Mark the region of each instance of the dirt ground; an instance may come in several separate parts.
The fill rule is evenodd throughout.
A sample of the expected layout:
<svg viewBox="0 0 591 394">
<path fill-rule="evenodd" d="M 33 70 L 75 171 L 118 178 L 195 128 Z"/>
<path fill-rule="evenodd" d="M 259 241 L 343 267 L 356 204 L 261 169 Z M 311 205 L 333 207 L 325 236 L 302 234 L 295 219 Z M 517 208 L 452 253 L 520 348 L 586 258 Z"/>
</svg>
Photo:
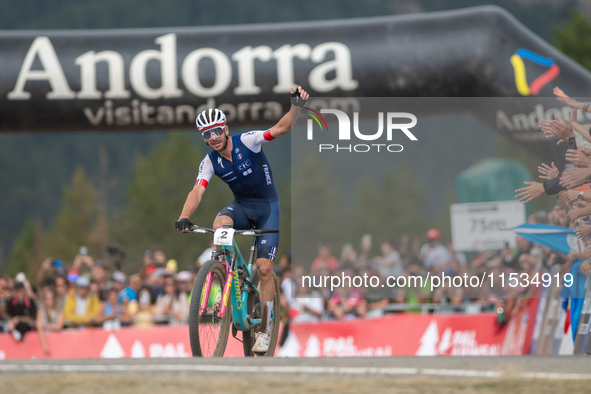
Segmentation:
<svg viewBox="0 0 591 394">
<path fill-rule="evenodd" d="M 84 393 L 135 394 L 144 393 L 157 394 L 234 393 L 278 394 L 311 393 L 427 393 L 431 394 L 466 393 L 514 393 L 531 394 L 579 393 L 590 392 L 591 381 L 585 380 L 576 381 L 520 379 L 444 379 L 420 377 L 412 378 L 408 377 L 316 376 L 303 374 L 257 375 L 200 374 L 194 373 L 118 374 L 54 373 L 52 374 L 0 374 L 0 393 L 12 394 L 67 394 Z"/>
</svg>

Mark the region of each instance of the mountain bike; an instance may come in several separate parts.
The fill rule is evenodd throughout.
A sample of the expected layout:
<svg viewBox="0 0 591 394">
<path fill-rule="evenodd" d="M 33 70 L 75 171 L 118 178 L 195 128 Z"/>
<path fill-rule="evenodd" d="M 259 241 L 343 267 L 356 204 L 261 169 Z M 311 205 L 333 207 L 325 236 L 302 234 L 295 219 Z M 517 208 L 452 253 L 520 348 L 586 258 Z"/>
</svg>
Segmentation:
<svg viewBox="0 0 591 394">
<path fill-rule="evenodd" d="M 222 357 L 226 348 L 230 330 L 231 329 L 233 337 L 242 342 L 245 356 L 274 356 L 280 323 L 280 303 L 278 279 L 274 273 L 275 293 L 272 311 L 267 311 L 266 303 L 261 303 L 257 287 L 259 280 L 257 272 L 253 270 L 257 248 L 256 239 L 266 233 L 277 233 L 278 229 L 264 229 L 236 230 L 226 226 L 216 230 L 195 226 L 186 232 L 214 235 L 214 245 L 221 246 L 221 250 L 212 252 L 212 259 L 208 261 L 200 268 L 193 288 L 190 305 L 189 326 L 191 349 L 194 357 Z M 266 313 L 270 313 L 270 341 L 268 351 L 262 354 L 253 354 L 252 349 L 259 330 L 264 329 L 261 325 L 266 323 L 267 317 Z M 244 259 L 234 239 L 235 235 L 253 236 L 248 263 Z M 237 337 L 238 331 L 242 331 L 242 341 Z"/>
</svg>

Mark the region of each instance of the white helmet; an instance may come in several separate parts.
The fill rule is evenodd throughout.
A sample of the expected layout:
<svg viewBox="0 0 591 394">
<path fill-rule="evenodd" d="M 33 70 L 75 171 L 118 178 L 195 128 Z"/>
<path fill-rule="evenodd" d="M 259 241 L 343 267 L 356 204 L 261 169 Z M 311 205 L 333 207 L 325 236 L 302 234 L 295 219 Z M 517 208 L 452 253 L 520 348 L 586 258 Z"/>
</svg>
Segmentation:
<svg viewBox="0 0 591 394">
<path fill-rule="evenodd" d="M 199 131 L 203 132 L 216 127 L 222 127 L 226 125 L 226 117 L 224 113 L 220 110 L 216 108 L 211 110 L 211 108 L 201 112 L 196 119 L 196 125 Z"/>
</svg>

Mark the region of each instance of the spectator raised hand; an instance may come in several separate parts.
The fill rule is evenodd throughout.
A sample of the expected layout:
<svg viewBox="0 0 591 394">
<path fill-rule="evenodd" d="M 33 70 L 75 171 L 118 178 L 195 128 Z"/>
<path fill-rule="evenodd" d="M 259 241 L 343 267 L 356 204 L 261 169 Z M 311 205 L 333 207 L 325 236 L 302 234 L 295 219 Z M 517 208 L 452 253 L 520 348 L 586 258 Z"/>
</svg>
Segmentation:
<svg viewBox="0 0 591 394">
<path fill-rule="evenodd" d="M 591 168 L 573 168 L 564 172 L 560 181 L 560 185 L 566 188 L 571 189 L 579 186 L 585 183 L 589 177 L 591 177 Z"/>
<path fill-rule="evenodd" d="M 518 198 L 520 203 L 521 202 L 525 204 L 531 201 L 540 197 L 545 193 L 544 189 L 543 184 L 538 182 L 532 181 L 531 182 L 525 181 L 524 184 L 528 186 L 515 190 L 516 195 L 515 198 Z"/>
<path fill-rule="evenodd" d="M 570 204 L 573 205 L 578 202 L 580 201 L 578 197 L 578 196 L 580 192 L 576 190 L 570 190 L 562 192 L 565 200 Z"/>
<path fill-rule="evenodd" d="M 538 167 L 538 171 L 540 174 L 540 178 L 548 180 L 556 178 L 559 174 L 559 172 L 554 163 L 553 161 L 549 167 L 547 164 L 543 163 L 539 166 Z"/>
<path fill-rule="evenodd" d="M 588 276 L 588 275 L 591 270 L 591 264 L 588 262 L 590 261 L 584 261 L 581 265 L 580 269 L 582 274 L 586 276 Z"/>
<path fill-rule="evenodd" d="M 568 149 L 565 156 L 566 160 L 571 163 L 578 167 L 582 167 L 591 168 L 591 158 L 583 150 L 579 149 Z"/>
<path fill-rule="evenodd" d="M 559 87 L 554 87 L 553 92 L 557 98 L 557 100 L 566 105 L 572 108 L 577 109 L 583 109 L 584 105 L 584 103 L 579 102 L 565 94 Z"/>
<path fill-rule="evenodd" d="M 577 237 L 582 239 L 588 237 L 590 234 L 591 236 L 591 225 L 584 225 L 582 226 L 581 226 L 575 230 L 575 235 L 576 233 Z"/>
<path fill-rule="evenodd" d="M 554 115 L 555 120 L 547 120 L 545 119 L 538 122 L 538 126 L 544 134 L 548 139 L 557 138 L 560 140 L 556 144 L 558 145 L 563 142 L 565 142 L 568 137 L 574 136 L 572 127 L 569 122 L 560 118 L 558 115 Z"/>
<path fill-rule="evenodd" d="M 591 214 L 591 205 L 584 208 L 579 208 L 571 209 L 567 214 L 570 220 L 574 221 L 582 217 L 583 217 L 587 216 Z"/>
</svg>

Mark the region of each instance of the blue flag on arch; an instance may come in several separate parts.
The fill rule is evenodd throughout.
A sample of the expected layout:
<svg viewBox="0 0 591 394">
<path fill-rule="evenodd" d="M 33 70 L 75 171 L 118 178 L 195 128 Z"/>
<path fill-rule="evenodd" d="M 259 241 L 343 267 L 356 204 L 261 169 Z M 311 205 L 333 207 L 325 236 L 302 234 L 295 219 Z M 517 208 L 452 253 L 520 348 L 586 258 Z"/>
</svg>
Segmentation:
<svg viewBox="0 0 591 394">
<path fill-rule="evenodd" d="M 526 239 L 532 242 L 548 248 L 553 251 L 567 255 L 573 251 L 580 252 L 585 246 L 579 240 L 574 233 L 574 229 L 546 224 L 527 223 L 509 229 Z"/>
<path fill-rule="evenodd" d="M 509 229 L 526 239 L 537 244 L 548 248 L 553 251 L 567 255 L 571 252 L 581 252 L 586 246 L 578 239 L 574 233 L 574 229 L 544 224 L 538 224 L 526 223 L 519 226 L 515 227 Z M 571 286 L 563 286 L 560 296 L 566 298 L 584 298 L 586 293 L 585 286 L 586 277 L 581 273 L 580 268 L 582 262 L 579 258 L 570 263 L 569 273 L 572 273 L 573 282 Z"/>
<path fill-rule="evenodd" d="M 524 238 L 534 243 L 548 248 L 553 251 L 567 255 L 573 251 L 580 252 L 586 247 L 576 236 L 571 228 L 542 224 L 525 223 L 519 226 L 508 229 L 513 231 Z M 571 307 L 570 309 L 573 338 L 574 341 L 579 321 L 584 297 L 586 292 L 585 285 L 586 277 L 581 273 L 580 268 L 582 261 L 576 258 L 570 265 L 569 272 L 572 276 L 573 282 L 571 286 L 563 286 L 559 297 L 571 299 Z"/>
</svg>

